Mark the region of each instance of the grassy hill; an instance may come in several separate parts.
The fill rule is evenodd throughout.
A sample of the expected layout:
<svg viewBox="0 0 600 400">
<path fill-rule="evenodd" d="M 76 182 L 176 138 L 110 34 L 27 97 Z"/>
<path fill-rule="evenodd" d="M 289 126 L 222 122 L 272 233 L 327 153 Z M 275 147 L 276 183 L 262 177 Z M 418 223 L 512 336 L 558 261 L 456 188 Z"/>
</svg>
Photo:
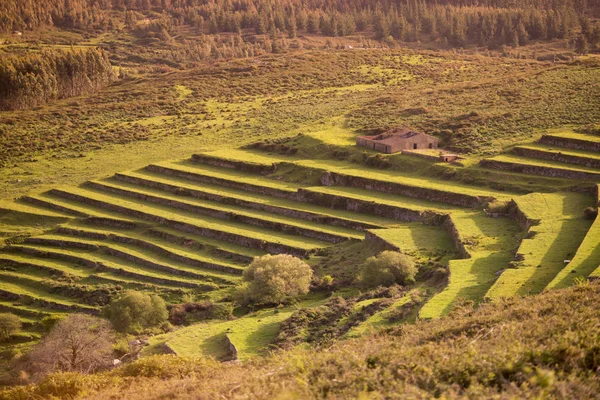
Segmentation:
<svg viewBox="0 0 600 400">
<path fill-rule="evenodd" d="M 179 398 L 249 397 L 262 399 L 279 398 L 387 398 L 391 396 L 425 398 L 492 398 L 506 396 L 525 398 L 597 398 L 600 389 L 597 377 L 599 338 L 597 304 L 600 299 L 600 285 L 593 284 L 553 291 L 527 298 L 515 298 L 495 304 L 487 304 L 475 310 L 467 303 L 447 317 L 432 321 L 421 321 L 362 338 L 346 340 L 323 348 L 275 352 L 266 358 L 244 363 L 217 363 L 211 360 L 162 356 L 147 358 L 107 373 L 89 376 L 73 374 L 52 375 L 37 385 L 13 389 L 0 394 L 3 399 L 45 398 L 50 396 L 93 399 L 108 398 L 148 399 Z"/>
</svg>

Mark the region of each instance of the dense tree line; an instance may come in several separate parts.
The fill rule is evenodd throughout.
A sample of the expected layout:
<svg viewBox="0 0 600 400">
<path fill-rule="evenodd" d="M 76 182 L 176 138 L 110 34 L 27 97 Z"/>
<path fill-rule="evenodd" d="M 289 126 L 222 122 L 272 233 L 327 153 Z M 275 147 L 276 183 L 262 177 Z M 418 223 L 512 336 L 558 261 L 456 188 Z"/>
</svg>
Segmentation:
<svg viewBox="0 0 600 400">
<path fill-rule="evenodd" d="M 111 82 L 114 78 L 114 73 L 107 54 L 102 49 L 88 49 L 84 50 L 61 51 L 57 50 L 46 50 L 39 53 L 34 53 L 21 57 L 12 57 L 0 60 L 0 110 L 21 109 L 36 106 L 57 98 L 63 98 L 76 96 L 99 89 Z"/>
<path fill-rule="evenodd" d="M 581 29 L 581 20 L 598 8 L 600 0 L 334 0 L 58 0 L 37 1 L 32 0 L 6 0 L 0 3 L 0 31 L 33 29 L 42 25 L 53 25 L 64 28 L 113 30 L 117 25 L 133 30 L 136 34 L 168 41 L 175 27 L 183 25 L 194 27 L 201 33 L 212 34 L 227 32 L 241 34 L 249 31 L 265 35 L 274 39 L 284 35 L 294 39 L 299 34 L 317 34 L 330 37 L 345 36 L 358 32 L 373 32 L 376 39 L 405 41 L 438 40 L 453 46 L 472 44 L 486 46 L 521 45 L 530 40 L 562 39 Z"/>
</svg>

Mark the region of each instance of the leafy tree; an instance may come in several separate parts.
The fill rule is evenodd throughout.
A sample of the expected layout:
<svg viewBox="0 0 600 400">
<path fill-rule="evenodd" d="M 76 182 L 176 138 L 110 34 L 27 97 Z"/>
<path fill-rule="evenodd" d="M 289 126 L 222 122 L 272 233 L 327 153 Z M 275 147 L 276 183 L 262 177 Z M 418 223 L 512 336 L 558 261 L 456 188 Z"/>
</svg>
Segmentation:
<svg viewBox="0 0 600 400">
<path fill-rule="evenodd" d="M 359 275 L 361 281 L 366 287 L 389 286 L 395 283 L 403 285 L 414 283 L 417 268 L 412 258 L 408 255 L 392 251 L 384 251 L 378 255 L 368 258 L 361 267 Z"/>
<path fill-rule="evenodd" d="M 308 293 L 313 272 L 310 266 L 300 259 L 289 255 L 266 255 L 264 256 L 255 258 L 248 268 L 244 269 L 243 278 L 246 283 L 239 289 L 238 296 L 238 302 L 245 304 L 251 303 L 260 304 L 277 304 L 299 295 Z"/>
<path fill-rule="evenodd" d="M 108 321 L 84 314 L 73 314 L 57 323 L 48 335 L 29 353 L 27 358 L 29 363 L 28 368 L 32 373 L 41 375 L 60 371 L 90 373 L 108 366 L 113 358 L 112 342 L 114 337 L 113 332 Z"/>
<path fill-rule="evenodd" d="M 585 36 L 582 34 L 583 35 L 579 35 L 575 42 L 575 50 L 578 54 L 582 54 L 583 55 L 588 54 L 589 50 L 589 45 Z"/>
<path fill-rule="evenodd" d="M 114 300 L 104 308 L 103 313 L 111 322 L 114 328 L 119 332 L 138 333 L 150 328 L 158 327 L 166 322 L 168 318 L 168 312 L 164 300 L 155 294 L 150 294 L 134 291 L 130 291 L 119 298 Z"/>
<path fill-rule="evenodd" d="M 19 317 L 11 313 L 0 313 L 0 341 L 4 341 L 9 340 L 12 335 L 19 333 L 22 325 Z"/>
</svg>

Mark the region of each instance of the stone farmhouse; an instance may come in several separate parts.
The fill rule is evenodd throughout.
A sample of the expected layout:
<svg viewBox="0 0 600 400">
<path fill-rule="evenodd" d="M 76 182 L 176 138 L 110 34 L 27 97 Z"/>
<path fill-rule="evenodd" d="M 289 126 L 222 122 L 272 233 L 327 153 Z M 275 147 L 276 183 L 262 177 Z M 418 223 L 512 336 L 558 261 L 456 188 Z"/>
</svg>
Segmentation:
<svg viewBox="0 0 600 400">
<path fill-rule="evenodd" d="M 389 154 L 395 153 L 404 150 L 437 149 L 439 145 L 439 141 L 436 137 L 419 132 L 406 128 L 395 128 L 380 134 L 372 136 L 358 136 L 356 140 L 357 146 L 369 148 L 378 151 Z"/>
</svg>

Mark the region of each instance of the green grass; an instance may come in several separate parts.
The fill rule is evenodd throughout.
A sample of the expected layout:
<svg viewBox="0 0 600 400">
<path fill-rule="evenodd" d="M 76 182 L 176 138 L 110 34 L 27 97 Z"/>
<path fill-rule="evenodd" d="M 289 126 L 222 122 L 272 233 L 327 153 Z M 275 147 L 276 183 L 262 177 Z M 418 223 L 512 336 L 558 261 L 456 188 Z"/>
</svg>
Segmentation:
<svg viewBox="0 0 600 400">
<path fill-rule="evenodd" d="M 554 155 L 561 154 L 574 156 L 587 158 L 593 160 L 600 160 L 600 153 L 588 151 L 566 148 L 557 147 L 555 146 L 551 147 L 550 145 L 538 143 L 531 143 L 533 144 L 521 145 L 517 146 L 517 148 L 529 149 L 541 151 Z"/>
<path fill-rule="evenodd" d="M 494 299 L 519 295 L 525 295 L 538 293 L 545 289 L 565 267 L 564 260 L 568 260 L 574 257 L 591 225 L 591 221 L 584 219 L 583 214 L 583 209 L 592 204 L 591 198 L 582 194 L 572 193 L 566 193 L 546 194 L 534 193 L 514 199 L 516 203 L 529 219 L 540 220 L 540 224 L 530 228 L 530 232 L 535 232 L 532 238 L 523 239 L 517 251 L 524 260 L 515 263 L 515 268 L 507 268 L 485 296 Z"/>
<path fill-rule="evenodd" d="M 234 283 L 239 279 L 234 275 L 212 270 L 208 268 L 202 268 L 194 267 L 158 254 L 150 250 L 135 245 L 109 241 L 103 241 L 84 238 L 74 238 L 69 235 L 58 235 L 51 234 L 40 236 L 41 239 L 58 240 L 66 242 L 91 244 L 105 247 L 123 252 L 141 259 L 153 262 L 183 271 L 189 272 L 203 276 L 209 280 L 216 277 L 216 281 L 224 281 L 224 283 Z M 238 269 L 238 265 L 229 265 L 225 263 L 210 259 L 206 259 L 194 255 L 192 251 L 183 255 L 192 259 L 214 263 Z M 181 252 L 163 247 L 163 249 L 182 255 Z M 34 246 L 42 246 L 38 244 Z"/>
<path fill-rule="evenodd" d="M 300 219 L 258 210 L 250 210 L 246 208 L 238 206 L 225 204 L 218 202 L 190 197 L 184 197 L 173 194 L 161 190 L 148 188 L 133 184 L 113 180 L 99 182 L 108 187 L 127 190 L 137 194 L 145 194 L 175 201 L 184 204 L 193 205 L 207 208 L 216 212 L 224 212 L 233 214 L 235 216 L 244 216 L 258 219 L 312 230 L 318 232 L 323 232 L 344 237 L 358 239 L 362 239 L 364 234 L 353 229 L 317 223 Z M 107 190 L 106 193 L 111 193 Z"/>
<path fill-rule="evenodd" d="M 413 223 L 401 227 L 369 231 L 391 244 L 399 248 L 401 252 L 421 257 L 427 255 L 431 256 L 438 255 L 450 255 L 454 253 L 453 243 L 447 232 L 440 226 L 434 226 L 424 225 L 417 223 Z"/>
<path fill-rule="evenodd" d="M 202 357 L 212 357 L 219 358 L 225 354 L 225 348 L 223 344 L 224 335 L 227 334 L 238 350 L 239 359 L 245 360 L 251 357 L 268 352 L 270 343 L 274 340 L 279 330 L 279 324 L 300 307 L 315 307 L 325 303 L 327 299 L 314 298 L 300 302 L 297 306 L 290 306 L 278 309 L 269 309 L 258 311 L 252 313 L 231 321 L 213 321 L 191 325 L 171 333 L 152 337 L 150 341 L 151 346 L 143 351 L 142 355 L 149 355 L 160 350 L 160 345 L 166 342 L 181 356 Z"/>
<path fill-rule="evenodd" d="M 274 243 L 279 243 L 302 249 L 311 249 L 328 246 L 329 244 L 314 239 L 301 237 L 277 232 L 234 222 L 210 217 L 199 217 L 193 213 L 180 210 L 175 211 L 170 207 L 138 201 L 134 199 L 126 199 L 120 196 L 111 196 L 99 193 L 95 191 L 77 188 L 65 188 L 65 192 L 76 194 L 87 198 L 92 199 L 138 211 L 175 221 L 187 223 L 199 227 L 212 229 L 267 241 Z"/>
<path fill-rule="evenodd" d="M 3 279 L 3 275 L 0 275 L 0 290 L 14 294 L 28 296 L 34 299 L 45 301 L 43 300 L 51 301 L 58 304 L 66 306 L 71 306 L 76 305 L 85 308 L 94 309 L 91 307 L 82 305 L 72 300 L 60 295 L 54 294 L 38 288 L 25 285 L 23 282 L 16 283 L 12 282 L 8 282 Z"/>
<path fill-rule="evenodd" d="M 559 162 L 543 160 L 513 155 L 501 155 L 489 159 L 492 161 L 496 161 L 541 167 L 546 167 L 559 169 L 568 171 L 589 173 L 598 175 L 597 177 L 592 179 L 600 180 L 600 172 L 597 168 L 580 166 Z"/>
<path fill-rule="evenodd" d="M 600 136 L 586 133 L 581 133 L 575 132 L 571 130 L 551 130 L 546 134 L 550 136 L 554 136 L 562 138 L 566 138 L 582 140 L 596 143 L 600 143 Z"/>
<path fill-rule="evenodd" d="M 389 307 L 374 314 L 358 325 L 346 333 L 345 338 L 353 338 L 376 332 L 382 328 L 395 325 L 387 319 L 387 318 L 390 313 L 411 301 L 411 294 L 406 294 L 395 302 Z"/>
<path fill-rule="evenodd" d="M 148 171 L 140 170 L 141 171 L 122 173 L 121 175 L 145 179 L 154 182 L 163 183 L 178 187 L 200 191 L 206 193 L 225 197 L 226 198 L 237 199 L 267 205 L 308 212 L 328 216 L 374 225 L 384 226 L 390 223 L 388 219 L 371 215 L 355 213 L 342 210 L 336 210 L 308 203 L 298 202 L 250 192 L 246 191 L 229 188 L 222 186 L 200 183 L 195 183 L 191 180 L 153 173 Z"/>
<path fill-rule="evenodd" d="M 477 302 L 481 301 L 486 293 L 496 280 L 497 273 L 506 267 L 513 257 L 519 235 L 519 228 L 515 222 L 507 218 L 490 218 L 481 213 L 465 213 L 452 213 L 452 218 L 460 236 L 461 240 L 472 257 L 467 259 L 453 260 L 449 261 L 450 276 L 448 285 L 443 290 L 428 301 L 420 311 L 420 318 L 432 318 L 439 317 L 451 311 L 453 305 L 460 299 L 471 300 Z"/>
<path fill-rule="evenodd" d="M 103 264 L 116 270 L 121 270 L 134 273 L 152 278 L 163 279 L 167 281 L 164 285 L 172 288 L 177 286 L 178 282 L 194 283 L 201 284 L 206 284 L 207 282 L 202 280 L 186 277 L 177 277 L 168 272 L 162 272 L 158 270 L 133 263 L 116 257 L 103 254 L 97 252 L 91 253 L 88 251 L 76 249 L 54 248 L 50 249 L 29 245 L 18 245 L 27 248 L 31 248 L 43 251 L 48 251 L 48 253 L 62 254 L 82 258 L 90 261 L 103 263 Z M 94 274 L 102 277 L 103 273 L 98 273 Z M 117 272 L 111 271 L 111 276 Z M 144 278 L 136 278 L 138 280 Z"/>
<path fill-rule="evenodd" d="M 260 176 L 231 169 L 218 168 L 204 165 L 185 160 L 178 162 L 167 162 L 155 163 L 155 165 L 161 166 L 186 172 L 199 175 L 217 178 L 230 181 L 241 182 L 252 185 L 267 187 L 290 192 L 296 192 L 298 188 L 303 186 L 297 184 L 269 179 Z"/>
<path fill-rule="evenodd" d="M 571 285 L 577 277 L 587 278 L 589 276 L 597 276 L 600 271 L 600 218 L 597 217 L 571 261 L 565 266 L 547 286 L 548 289 L 554 289 L 563 288 Z"/>
</svg>

